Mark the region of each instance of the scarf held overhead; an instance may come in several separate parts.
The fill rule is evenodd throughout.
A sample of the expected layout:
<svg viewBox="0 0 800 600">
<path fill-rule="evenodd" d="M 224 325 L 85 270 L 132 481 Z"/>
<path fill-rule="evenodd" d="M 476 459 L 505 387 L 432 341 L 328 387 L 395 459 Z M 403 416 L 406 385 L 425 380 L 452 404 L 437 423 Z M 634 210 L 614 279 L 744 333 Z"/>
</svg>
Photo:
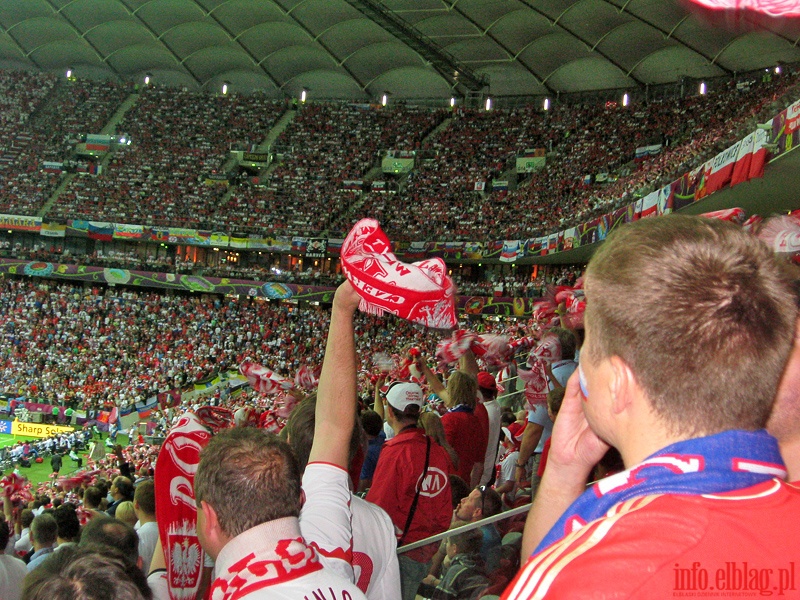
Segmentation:
<svg viewBox="0 0 800 600">
<path fill-rule="evenodd" d="M 435 258 L 409 264 L 399 261 L 391 250 L 391 243 L 375 219 L 363 219 L 356 223 L 343 242 L 340 255 L 343 272 L 362 299 L 359 308 L 362 312 L 379 315 L 386 312 L 428 327 L 446 329 L 455 327 L 457 323 L 454 299 L 455 289 L 447 273 L 447 267 L 441 259 Z"/>
</svg>

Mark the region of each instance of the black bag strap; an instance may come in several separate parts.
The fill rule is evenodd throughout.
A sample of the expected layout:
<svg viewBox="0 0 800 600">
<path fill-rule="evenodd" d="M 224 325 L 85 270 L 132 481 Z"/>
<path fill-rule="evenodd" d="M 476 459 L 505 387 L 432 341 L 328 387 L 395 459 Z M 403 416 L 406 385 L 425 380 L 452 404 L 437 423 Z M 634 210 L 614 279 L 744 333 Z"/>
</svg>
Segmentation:
<svg viewBox="0 0 800 600">
<path fill-rule="evenodd" d="M 406 522 L 404 527 L 402 536 L 398 542 L 398 547 L 402 546 L 404 540 L 411 524 L 415 513 L 422 486 L 428 469 L 429 463 L 431 443 L 430 437 L 426 435 L 426 443 L 427 441 L 425 464 L 422 475 L 417 484 L 414 498 L 412 502 Z"/>
</svg>

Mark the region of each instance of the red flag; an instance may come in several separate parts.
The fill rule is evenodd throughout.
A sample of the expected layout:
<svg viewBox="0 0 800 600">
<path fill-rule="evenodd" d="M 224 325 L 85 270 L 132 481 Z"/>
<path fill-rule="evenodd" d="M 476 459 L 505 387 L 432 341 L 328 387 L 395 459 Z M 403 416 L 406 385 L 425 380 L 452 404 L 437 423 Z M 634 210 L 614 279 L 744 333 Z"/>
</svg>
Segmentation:
<svg viewBox="0 0 800 600">
<path fill-rule="evenodd" d="M 741 141 L 732 173 L 730 187 L 733 187 L 748 180 L 749 178 L 750 166 L 752 159 L 752 154 L 756 136 L 756 132 L 752 132 Z"/>
<path fill-rule="evenodd" d="M 753 154 L 750 166 L 749 175 L 749 179 L 758 178 L 763 177 L 765 162 L 766 164 L 767 150 L 764 146 L 769 143 L 769 139 L 767 131 L 760 129 L 756 131 Z"/>
<path fill-rule="evenodd" d="M 712 162 L 712 167 L 706 183 L 706 190 L 709 195 L 723 188 L 731 179 L 741 142 L 737 143 L 717 155 Z"/>
</svg>

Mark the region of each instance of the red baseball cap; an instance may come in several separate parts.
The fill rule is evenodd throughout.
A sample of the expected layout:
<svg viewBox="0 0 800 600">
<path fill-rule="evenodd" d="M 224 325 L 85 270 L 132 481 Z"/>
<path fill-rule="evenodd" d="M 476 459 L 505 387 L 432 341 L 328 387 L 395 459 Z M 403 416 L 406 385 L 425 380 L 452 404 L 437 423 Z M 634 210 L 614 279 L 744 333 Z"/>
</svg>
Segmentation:
<svg viewBox="0 0 800 600">
<path fill-rule="evenodd" d="M 490 390 L 496 390 L 497 388 L 496 381 L 493 375 L 485 371 L 478 372 L 477 379 L 478 387 L 483 389 Z"/>
</svg>

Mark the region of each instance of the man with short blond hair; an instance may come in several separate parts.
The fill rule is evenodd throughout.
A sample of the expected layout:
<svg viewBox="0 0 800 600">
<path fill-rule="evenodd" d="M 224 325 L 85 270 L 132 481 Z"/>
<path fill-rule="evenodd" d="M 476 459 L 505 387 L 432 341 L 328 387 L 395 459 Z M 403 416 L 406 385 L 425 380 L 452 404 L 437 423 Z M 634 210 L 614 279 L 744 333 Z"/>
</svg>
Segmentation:
<svg viewBox="0 0 800 600">
<path fill-rule="evenodd" d="M 548 463 L 523 536 L 523 554 L 535 552 L 504 594 L 504 598 L 561 597 L 663 597 L 710 588 L 692 587 L 692 567 L 704 569 L 717 593 L 737 589 L 731 565 L 776 574 L 762 589 L 788 589 L 789 583 L 778 582 L 778 572 L 794 569 L 787 558 L 800 553 L 800 542 L 785 529 L 800 513 L 800 491 L 782 482 L 786 474 L 776 440 L 763 431 L 793 342 L 797 311 L 789 280 L 765 245 L 732 224 L 697 217 L 671 216 L 642 220 L 613 232 L 590 261 L 584 280 L 587 304 L 585 316 L 586 336 L 578 372 L 570 378 L 554 429 Z M 611 444 L 618 449 L 628 469 L 599 481 L 584 493 L 586 477 Z"/>
</svg>

